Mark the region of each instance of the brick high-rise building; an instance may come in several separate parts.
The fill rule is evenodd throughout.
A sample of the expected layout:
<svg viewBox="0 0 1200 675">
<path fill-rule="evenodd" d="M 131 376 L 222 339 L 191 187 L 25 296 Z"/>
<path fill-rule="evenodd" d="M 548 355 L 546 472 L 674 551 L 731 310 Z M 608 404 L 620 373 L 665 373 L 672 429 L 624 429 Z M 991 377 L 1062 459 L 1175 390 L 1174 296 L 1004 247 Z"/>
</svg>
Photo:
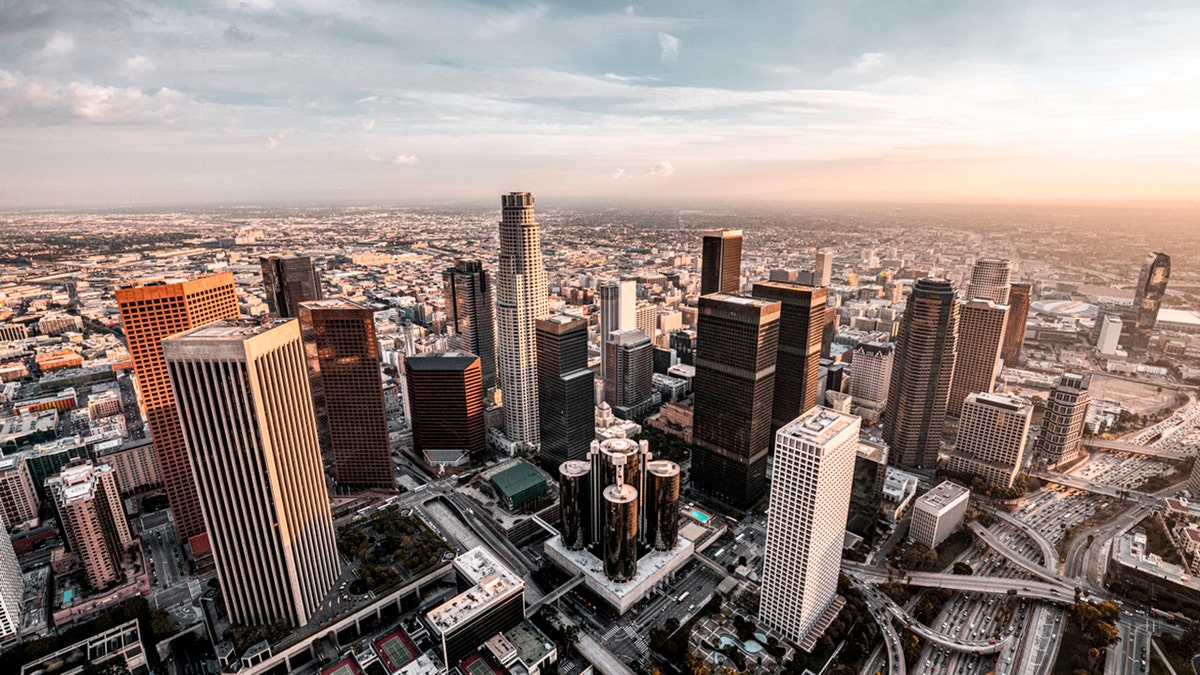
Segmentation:
<svg viewBox="0 0 1200 675">
<path fill-rule="evenodd" d="M 299 303 L 307 301 L 324 299 L 319 276 L 310 257 L 293 255 L 273 255 L 260 257 L 265 300 L 272 315 L 283 318 L 299 316 Z"/>
<path fill-rule="evenodd" d="M 701 295 L 716 293 L 736 294 L 740 292 L 741 280 L 741 257 L 743 238 L 741 230 L 723 230 L 716 233 L 704 235 L 702 244 Z"/>
<path fill-rule="evenodd" d="M 948 280 L 927 278 L 917 281 L 909 298 L 901 323 L 893 358 L 884 436 L 890 447 L 889 462 L 906 467 L 933 467 L 937 458 L 954 369 L 958 333 L 959 303 L 953 285 Z"/>
<path fill-rule="evenodd" d="M 452 329 L 451 345 L 455 349 L 474 354 L 480 357 L 485 392 L 496 387 L 496 353 L 495 310 L 491 278 L 480 260 L 473 259 L 456 259 L 453 267 L 446 269 L 443 273 L 447 326 Z"/>
<path fill-rule="evenodd" d="M 538 382 L 541 440 L 539 455 L 549 467 L 555 467 L 568 460 L 581 460 L 585 458 L 595 433 L 594 420 L 594 376 L 588 368 L 588 323 L 586 319 L 563 315 L 556 315 L 537 321 Z"/>
<path fill-rule="evenodd" d="M 432 450 L 454 450 L 467 451 L 472 458 L 479 458 L 486 450 L 486 427 L 483 402 L 481 365 L 477 356 L 461 352 L 433 352 L 422 355 L 407 357 L 404 366 L 415 447 L 422 452 Z"/>
<path fill-rule="evenodd" d="M 1027 318 L 1031 300 L 1031 285 L 1027 283 L 1015 283 L 1010 286 L 1009 299 L 1009 309 L 1004 334 L 1004 341 L 1001 356 L 1005 364 L 1016 367 L 1021 361 L 1021 349 L 1025 335 Z"/>
<path fill-rule="evenodd" d="M 961 303 L 960 307 L 957 349 L 953 378 L 947 408 L 947 415 L 958 418 L 961 414 L 963 403 L 970 394 L 992 392 L 1002 364 L 1001 356 L 1009 306 L 978 298 Z"/>
<path fill-rule="evenodd" d="M 817 405 L 819 368 L 823 332 L 825 321 L 827 292 L 825 288 L 778 282 L 760 282 L 754 284 L 752 293 L 755 298 L 780 302 L 779 343 L 777 355 L 772 417 L 773 428 L 778 429 Z"/>
<path fill-rule="evenodd" d="M 717 293 L 700 297 L 695 360 L 692 471 L 692 483 L 698 491 L 711 495 L 737 508 L 749 508 L 766 496 L 766 462 L 771 440 L 771 420 L 782 303 Z"/>
<path fill-rule="evenodd" d="M 187 544 L 200 567 L 205 567 L 209 547 L 199 503 L 161 345 L 164 338 L 222 319 L 236 318 L 239 312 L 233 274 L 227 272 L 191 280 L 145 281 L 119 287 L 116 293 L 122 324 L 146 414 L 147 427 L 153 440 L 164 485 L 180 541 Z"/>
<path fill-rule="evenodd" d="M 47 479 L 47 487 L 56 507 L 69 549 L 81 559 L 89 585 L 96 590 L 107 588 L 120 580 L 125 552 L 134 542 L 126 519 L 115 476 L 107 464 L 95 465 L 89 460 L 72 460 L 57 474 Z"/>
<path fill-rule="evenodd" d="M 163 340 L 163 351 L 178 402 L 188 452 L 196 471 L 196 478 L 223 599 L 232 622 L 259 626 L 283 619 L 298 627 L 308 623 L 339 575 L 340 567 L 317 435 L 316 422 L 299 323 L 293 319 L 262 322 L 247 319 L 216 322 Z"/>
<path fill-rule="evenodd" d="M 315 369 L 310 358 L 314 395 L 319 386 L 320 394 L 313 397 L 322 410 L 317 413 L 325 419 L 335 479 L 341 485 L 393 490 L 395 485 L 373 312 L 369 307 L 341 298 L 299 303 L 300 324 L 307 338 L 310 334 L 313 345 L 307 347 L 315 351 Z"/>
</svg>

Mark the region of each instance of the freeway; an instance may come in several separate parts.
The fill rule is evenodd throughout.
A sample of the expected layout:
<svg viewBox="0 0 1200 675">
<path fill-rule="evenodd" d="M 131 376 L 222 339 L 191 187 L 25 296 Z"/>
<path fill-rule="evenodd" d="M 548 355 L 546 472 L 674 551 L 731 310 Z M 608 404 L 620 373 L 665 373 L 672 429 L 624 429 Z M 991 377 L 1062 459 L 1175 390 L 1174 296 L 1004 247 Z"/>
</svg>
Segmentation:
<svg viewBox="0 0 1200 675">
<path fill-rule="evenodd" d="M 1159 459 L 1179 460 L 1189 456 L 1185 453 L 1180 451 L 1160 448 L 1147 445 L 1143 445 L 1122 441 L 1094 439 L 1090 439 L 1084 442 L 1085 447 L 1092 449 L 1126 452 L 1143 455 Z"/>
<path fill-rule="evenodd" d="M 1057 549 L 1042 533 L 1028 524 L 1002 511 L 991 509 L 985 509 L 988 513 L 1018 528 L 1037 545 L 1042 554 L 1045 566 L 1053 565 L 1058 558 Z"/>
<path fill-rule="evenodd" d="M 891 675 L 907 675 L 907 668 L 900 642 L 901 637 L 892 622 L 887 607 L 881 599 L 878 591 L 856 577 L 850 576 L 852 582 L 861 587 L 873 618 L 880 627 L 887 659 L 891 666 Z"/>
<path fill-rule="evenodd" d="M 1058 572 L 1038 564 L 1019 554 L 1014 551 L 1015 545 L 1007 545 L 1003 542 L 991 531 L 972 521 L 969 526 L 983 541 L 1000 554 L 1019 567 L 1032 574 L 1050 581 L 1061 581 Z"/>
<path fill-rule="evenodd" d="M 923 572 L 904 573 L 900 580 L 907 585 L 950 589 L 968 592 L 995 594 L 1009 594 L 1024 598 L 1029 598 L 1052 603 L 1069 604 L 1074 603 L 1074 588 L 1065 582 L 1055 583 L 1037 582 L 1037 581 Z M 886 583 L 892 579 L 872 568 L 848 561 L 842 561 L 843 571 L 849 575 L 855 575 L 864 580 L 876 583 Z"/>
</svg>

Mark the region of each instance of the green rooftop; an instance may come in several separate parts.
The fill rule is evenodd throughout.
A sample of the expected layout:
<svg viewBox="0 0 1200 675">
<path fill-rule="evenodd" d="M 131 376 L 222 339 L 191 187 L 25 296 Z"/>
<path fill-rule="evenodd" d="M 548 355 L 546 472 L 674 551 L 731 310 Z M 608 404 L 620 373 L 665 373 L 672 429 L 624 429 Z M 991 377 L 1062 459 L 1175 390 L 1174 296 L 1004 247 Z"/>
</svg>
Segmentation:
<svg viewBox="0 0 1200 675">
<path fill-rule="evenodd" d="M 490 480 L 500 499 L 505 502 L 510 510 L 518 509 L 528 501 L 545 493 L 547 489 L 547 480 L 544 474 L 535 467 L 524 460 L 518 460 L 513 466 L 492 476 Z"/>
</svg>

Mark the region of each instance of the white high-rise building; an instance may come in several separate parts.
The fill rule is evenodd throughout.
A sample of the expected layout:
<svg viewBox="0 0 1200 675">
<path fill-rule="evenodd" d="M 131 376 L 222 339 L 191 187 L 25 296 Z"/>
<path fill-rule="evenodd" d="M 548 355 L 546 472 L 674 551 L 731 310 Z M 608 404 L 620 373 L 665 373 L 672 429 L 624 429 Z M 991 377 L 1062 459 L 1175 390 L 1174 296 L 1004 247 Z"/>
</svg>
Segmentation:
<svg viewBox="0 0 1200 675">
<path fill-rule="evenodd" d="M 636 328 L 636 280 L 608 281 L 601 284 L 598 289 L 600 312 L 600 330 L 599 339 L 601 354 L 601 374 L 606 373 L 606 362 L 605 345 L 612 332 L 632 330 Z"/>
<path fill-rule="evenodd" d="M 1008 487 L 1012 486 L 1022 466 L 1033 409 L 1029 403 L 1017 397 L 988 393 L 975 393 L 967 397 L 962 409 L 955 450 L 951 455 L 948 466 L 950 471 L 978 476 L 989 482 Z"/>
<path fill-rule="evenodd" d="M 831 283 L 832 277 L 832 264 L 834 256 L 834 251 L 827 249 L 817 251 L 813 285 L 824 287 L 828 287 Z"/>
<path fill-rule="evenodd" d="M 163 339 L 162 347 L 179 410 L 179 417 L 223 596 L 232 622 L 258 626 L 283 619 L 295 626 L 304 626 L 318 609 L 340 573 L 338 557 L 317 432 L 315 412 L 298 321 L 294 319 L 270 320 L 223 320 Z"/>
<path fill-rule="evenodd" d="M 1105 314 L 1102 318 L 1103 323 L 1100 329 L 1097 347 L 1102 355 L 1108 356 L 1112 356 L 1117 354 L 1119 350 L 1119 342 L 1123 328 L 1123 323 L 1120 317 L 1110 314 Z"/>
<path fill-rule="evenodd" d="M 1008 260 L 991 258 L 985 258 L 977 260 L 974 266 L 965 300 L 982 299 L 989 300 L 998 305 L 1008 305 L 1011 271 L 1011 265 Z"/>
<path fill-rule="evenodd" d="M 7 535 L 0 537 L 0 641 L 7 641 L 19 632 L 21 619 L 23 615 L 23 579 L 20 565 L 11 542 Z M 7 533 L 8 523 L 4 521 L 3 513 L 0 513 L 0 531 Z"/>
<path fill-rule="evenodd" d="M 891 342 L 866 342 L 860 344 L 854 349 L 849 386 L 849 391 L 854 409 L 864 420 L 873 423 L 879 421 L 882 413 L 886 408 L 890 383 L 894 349 Z"/>
<path fill-rule="evenodd" d="M 802 642 L 835 599 L 848 509 L 850 501 L 861 420 L 857 417 L 816 406 L 780 429 L 776 434 L 775 457 L 765 549 L 760 614 L 762 621 L 796 642 Z"/>
<path fill-rule="evenodd" d="M 500 387 L 502 391 L 505 434 L 514 447 L 536 451 L 540 445 L 537 380 L 536 321 L 549 317 L 546 273 L 543 265 L 539 229 L 534 214 L 534 197 L 528 192 L 513 192 L 502 196 L 502 218 L 499 225 L 500 243 L 496 292 L 496 310 L 498 341 L 498 364 Z"/>
</svg>

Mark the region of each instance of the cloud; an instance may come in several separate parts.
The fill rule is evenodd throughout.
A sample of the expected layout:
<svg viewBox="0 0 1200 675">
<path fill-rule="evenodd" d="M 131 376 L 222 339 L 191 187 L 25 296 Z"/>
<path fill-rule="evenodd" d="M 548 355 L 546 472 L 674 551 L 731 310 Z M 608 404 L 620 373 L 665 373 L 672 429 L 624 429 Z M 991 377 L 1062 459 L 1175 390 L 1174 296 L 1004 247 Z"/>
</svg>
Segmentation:
<svg viewBox="0 0 1200 675">
<path fill-rule="evenodd" d="M 184 95 L 165 86 L 152 95 L 147 95 L 138 89 L 110 87 L 76 82 L 68 86 L 71 110 L 76 116 L 93 122 L 114 123 L 158 120 L 171 124 L 179 118 L 175 106 L 186 99 Z"/>
<path fill-rule="evenodd" d="M 634 7 L 631 3 L 629 6 L 628 4 L 624 10 L 624 13 L 628 15 L 633 15 L 634 13 Z"/>
<path fill-rule="evenodd" d="M 238 27 L 236 24 L 230 23 L 223 33 L 223 36 L 226 41 L 232 43 L 245 43 L 254 40 L 254 35 Z"/>
<path fill-rule="evenodd" d="M 680 39 L 665 32 L 659 32 L 657 36 L 661 52 L 660 57 L 663 62 L 673 63 L 677 61 L 681 44 Z"/>
<path fill-rule="evenodd" d="M 626 175 L 626 170 L 622 168 L 617 168 L 612 175 L 613 180 L 620 179 Z"/>
<path fill-rule="evenodd" d="M 57 86 L 35 80 L 29 80 L 24 86 L 21 91 L 21 98 L 28 104 L 37 108 L 45 108 L 51 106 L 59 101 L 60 97 Z"/>
<path fill-rule="evenodd" d="M 358 128 L 361 133 L 369 133 L 374 129 L 375 125 L 375 120 L 372 119 L 365 122 Z"/>
<path fill-rule="evenodd" d="M 630 82 L 653 81 L 660 81 L 660 77 L 647 75 L 645 76 L 624 76 L 609 72 L 604 74 L 605 78 L 619 82 Z"/>
<path fill-rule="evenodd" d="M 130 57 L 125 60 L 121 68 L 121 72 L 128 76 L 133 76 L 153 70 L 156 66 L 151 59 L 139 54 Z"/>
<path fill-rule="evenodd" d="M 395 165 L 400 165 L 409 166 L 417 164 L 418 160 L 417 156 L 399 154 L 393 158 L 391 163 Z"/>
<path fill-rule="evenodd" d="M 39 53 L 42 58 L 52 58 L 66 55 L 75 50 L 75 40 L 72 35 L 59 31 L 47 42 Z"/>
<path fill-rule="evenodd" d="M 292 132 L 291 127 L 277 131 L 269 136 L 263 150 L 272 151 L 278 148 L 286 138 L 290 136 Z"/>
<path fill-rule="evenodd" d="M 879 52 L 869 52 L 862 55 L 853 67 L 854 72 L 861 74 L 865 74 L 879 69 L 884 63 L 886 58 L 886 54 Z"/>
<path fill-rule="evenodd" d="M 669 161 L 659 161 L 652 166 L 650 170 L 645 173 L 644 176 L 649 177 L 668 177 L 674 174 L 677 171 Z"/>
</svg>

